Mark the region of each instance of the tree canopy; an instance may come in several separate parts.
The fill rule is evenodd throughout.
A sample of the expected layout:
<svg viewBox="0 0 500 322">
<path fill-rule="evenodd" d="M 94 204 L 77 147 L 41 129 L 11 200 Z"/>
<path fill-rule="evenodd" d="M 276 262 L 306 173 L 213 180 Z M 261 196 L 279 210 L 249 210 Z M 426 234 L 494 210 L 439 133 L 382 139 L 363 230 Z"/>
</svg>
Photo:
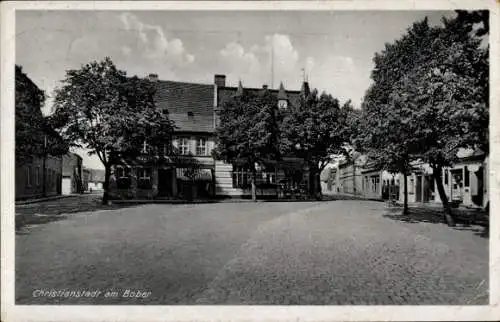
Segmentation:
<svg viewBox="0 0 500 322">
<path fill-rule="evenodd" d="M 351 131 L 354 127 L 349 122 L 356 120 L 350 101 L 345 103 L 341 109 L 339 101 L 330 94 L 323 93 L 319 96 L 317 90 L 313 90 L 306 98 L 302 96 L 298 105 L 283 111 L 282 121 L 280 124 L 280 139 L 281 153 L 284 155 L 292 155 L 301 158 L 307 163 L 311 176 L 310 181 L 311 185 L 310 189 L 312 194 L 316 194 L 320 193 L 321 189 L 319 185 L 319 175 L 326 165 L 332 160 L 332 156 L 342 153 L 345 143 L 349 142 Z"/>
<path fill-rule="evenodd" d="M 219 113 L 220 123 L 216 130 L 217 138 L 216 153 L 219 158 L 230 163 L 237 163 L 248 168 L 253 172 L 252 187 L 252 198 L 256 200 L 255 189 L 255 179 L 256 165 L 266 166 L 272 160 L 280 159 L 279 142 L 277 103 L 276 97 L 267 90 L 257 94 L 249 91 L 244 91 L 234 96 L 230 99 L 224 102 Z"/>
<path fill-rule="evenodd" d="M 34 157 L 40 157 L 45 154 L 52 155 L 61 155 L 67 153 L 68 147 L 59 135 L 50 125 L 48 118 L 43 115 L 41 109 L 45 101 L 45 93 L 36 86 L 22 70 L 22 66 L 15 66 L 15 109 L 16 127 L 15 132 L 16 146 L 16 162 L 22 163 L 28 162 Z"/>
<path fill-rule="evenodd" d="M 473 34 L 470 20 L 460 14 L 454 19 L 443 19 L 443 26 L 430 27 L 426 19 L 414 24 L 405 35 L 391 44 L 387 44 L 383 52 L 376 54 L 374 59 L 375 67 L 372 73 L 373 84 L 366 93 L 363 105 L 363 130 L 356 142 L 375 159 L 385 165 L 388 170 L 406 173 L 412 160 L 421 160 L 431 164 L 443 205 L 448 210 L 446 197 L 441 180 L 441 168 L 450 165 L 456 160 L 458 150 L 464 148 L 488 150 L 488 62 L 487 49 L 481 47 L 481 41 Z"/>
<path fill-rule="evenodd" d="M 148 80 L 135 77 L 127 77 L 125 72 L 117 69 L 109 57 L 102 61 L 93 61 L 76 70 L 68 70 L 60 88 L 56 89 L 55 105 L 55 111 L 51 117 L 52 124 L 59 128 L 63 138 L 73 146 L 88 149 L 90 154 L 96 154 L 106 169 L 105 191 L 103 202 L 107 201 L 107 186 L 109 182 L 110 167 L 120 155 L 136 156 L 142 153 L 144 141 L 148 143 L 148 153 L 156 153 L 163 143 L 170 143 L 170 136 L 174 125 L 169 119 L 168 114 L 157 109 L 154 101 L 155 85 Z"/>
</svg>

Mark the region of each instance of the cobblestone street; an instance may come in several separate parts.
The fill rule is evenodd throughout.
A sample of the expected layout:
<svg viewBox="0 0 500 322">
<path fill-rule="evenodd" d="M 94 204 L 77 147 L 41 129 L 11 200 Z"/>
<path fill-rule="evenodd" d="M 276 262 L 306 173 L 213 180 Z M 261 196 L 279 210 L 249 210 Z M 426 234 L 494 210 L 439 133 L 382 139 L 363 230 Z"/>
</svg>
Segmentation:
<svg viewBox="0 0 500 322">
<path fill-rule="evenodd" d="M 406 222 L 386 215 L 386 205 L 380 202 L 339 200 L 327 202 L 259 202 L 186 205 L 147 205 L 70 213 L 66 219 L 42 225 L 27 227 L 16 237 L 16 304 L 70 304 L 83 303 L 110 304 L 314 304 L 320 305 L 371 304 L 385 305 L 398 304 L 488 304 L 488 239 L 475 234 L 473 229 L 454 229 L 438 222 Z M 102 292 L 99 296 L 85 296 L 43 295 L 42 291 L 88 290 Z M 123 297 L 127 290 L 145 295 L 138 298 Z"/>
</svg>

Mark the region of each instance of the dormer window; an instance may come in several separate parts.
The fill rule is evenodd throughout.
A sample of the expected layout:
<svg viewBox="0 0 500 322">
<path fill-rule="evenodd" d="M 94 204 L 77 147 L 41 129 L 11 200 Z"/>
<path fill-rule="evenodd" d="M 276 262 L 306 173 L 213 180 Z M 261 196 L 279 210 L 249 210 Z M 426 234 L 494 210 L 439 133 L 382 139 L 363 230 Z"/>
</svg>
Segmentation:
<svg viewBox="0 0 500 322">
<path fill-rule="evenodd" d="M 279 109 L 286 109 L 288 105 L 287 102 L 288 104 L 287 100 L 280 100 L 279 99 L 278 104 Z"/>
</svg>

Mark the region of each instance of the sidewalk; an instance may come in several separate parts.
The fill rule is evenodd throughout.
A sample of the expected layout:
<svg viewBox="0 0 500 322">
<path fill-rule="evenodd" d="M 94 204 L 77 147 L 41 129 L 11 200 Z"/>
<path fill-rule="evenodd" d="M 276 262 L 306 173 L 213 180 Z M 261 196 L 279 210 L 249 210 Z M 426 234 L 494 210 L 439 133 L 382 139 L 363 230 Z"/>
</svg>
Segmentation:
<svg viewBox="0 0 500 322">
<path fill-rule="evenodd" d="M 20 200 L 15 202 L 16 207 L 17 206 L 29 204 L 38 203 L 55 200 L 73 197 L 81 195 L 82 194 L 71 194 L 69 195 L 60 195 L 52 196 L 41 198 L 34 199 Z"/>
<path fill-rule="evenodd" d="M 463 223 L 474 224 L 481 226 L 489 226 L 489 217 L 485 210 L 481 208 L 475 208 L 463 206 L 459 206 L 458 208 L 451 208 L 452 212 L 458 221 Z M 435 203 L 431 202 L 429 203 L 409 203 L 408 206 L 410 212 L 407 216 L 413 219 L 426 217 L 429 218 L 434 218 L 438 221 L 442 221 L 444 210 L 442 203 Z M 398 209 L 402 209 L 403 203 L 399 201 L 393 205 L 388 202 L 388 208 L 394 209 L 388 211 L 392 212 Z"/>
</svg>

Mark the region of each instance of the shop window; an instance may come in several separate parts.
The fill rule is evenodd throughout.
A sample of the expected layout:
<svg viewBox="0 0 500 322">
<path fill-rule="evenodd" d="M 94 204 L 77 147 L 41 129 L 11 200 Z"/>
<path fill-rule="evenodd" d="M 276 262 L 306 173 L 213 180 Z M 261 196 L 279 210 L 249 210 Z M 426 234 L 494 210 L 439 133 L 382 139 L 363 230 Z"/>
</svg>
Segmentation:
<svg viewBox="0 0 500 322">
<path fill-rule="evenodd" d="M 246 188 L 248 187 L 250 183 L 251 173 L 248 168 L 242 167 L 233 167 L 232 180 L 233 188 Z"/>
</svg>

